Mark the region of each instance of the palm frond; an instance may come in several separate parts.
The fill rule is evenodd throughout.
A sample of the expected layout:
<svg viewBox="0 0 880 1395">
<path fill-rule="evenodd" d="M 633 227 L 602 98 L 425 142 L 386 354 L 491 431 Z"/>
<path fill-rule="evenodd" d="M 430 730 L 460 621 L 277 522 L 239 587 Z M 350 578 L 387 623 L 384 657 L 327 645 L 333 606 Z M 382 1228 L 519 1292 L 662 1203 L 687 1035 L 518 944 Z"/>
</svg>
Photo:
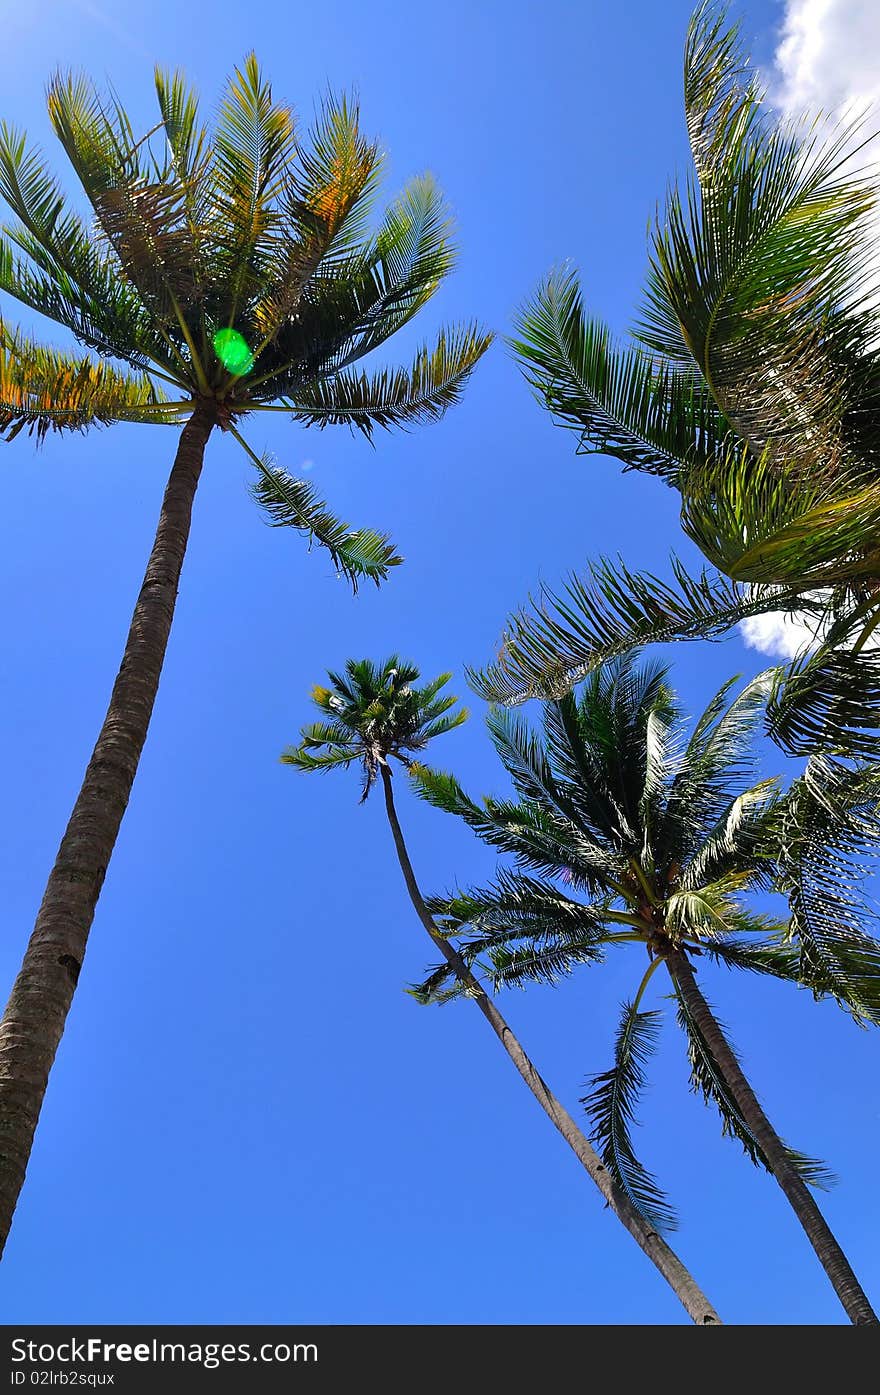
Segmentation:
<svg viewBox="0 0 880 1395">
<path fill-rule="evenodd" d="M 710 1047 L 677 990 L 677 1022 L 686 1036 L 691 1070 L 691 1082 L 694 1092 L 701 1094 L 705 1102 L 715 1104 L 722 1122 L 722 1134 L 737 1139 L 752 1162 L 772 1170 L 749 1126 L 732 1095 Z M 835 1177 L 824 1164 L 788 1147 L 789 1160 L 796 1168 L 804 1182 L 811 1186 L 824 1189 L 833 1184 Z"/>
<path fill-rule="evenodd" d="M 880 656 L 875 649 L 856 650 L 824 643 L 814 652 L 802 654 L 791 663 L 767 706 L 768 733 L 788 754 L 809 757 L 819 751 L 833 751 L 856 758 L 875 759 L 880 751 Z"/>
<path fill-rule="evenodd" d="M 184 187 L 175 179 L 161 177 L 149 163 L 148 148 L 134 136 L 128 118 L 117 101 L 103 99 L 93 84 L 81 76 L 57 74 L 49 85 L 49 115 L 57 135 L 91 203 L 102 234 L 144 304 L 172 338 L 183 346 L 175 305 L 191 301 L 198 290 L 193 276 L 198 260 L 184 209 Z"/>
<path fill-rule="evenodd" d="M 826 756 L 812 756 L 802 777 L 795 780 L 778 808 L 774 843 L 778 889 L 788 896 L 792 916 L 790 934 L 800 953 L 801 979 L 818 995 L 830 993 L 858 1018 L 880 1023 L 880 941 L 871 932 L 878 919 L 865 891 L 880 845 L 880 790 L 874 765 L 856 767 Z"/>
<path fill-rule="evenodd" d="M 865 317 L 856 309 L 873 275 L 867 222 L 874 198 L 871 180 L 846 164 L 852 129 L 841 126 L 832 138 L 776 120 L 762 104 L 761 86 L 745 71 L 736 40 L 711 5 L 694 16 L 686 56 L 686 111 L 699 182 L 669 192 L 664 217 L 654 234 L 647 303 L 639 335 L 650 348 L 674 356 L 690 353 L 721 409 L 756 455 L 769 446 L 779 461 L 810 463 L 820 472 L 833 471 L 842 458 L 841 408 L 846 389 L 838 367 L 841 358 L 858 351 L 865 343 Z"/>
<path fill-rule="evenodd" d="M 797 602 L 793 594 L 780 588 L 754 587 L 748 590 L 705 569 L 693 576 L 681 561 L 672 557 L 672 584 L 650 574 L 632 573 L 621 559 L 602 558 L 590 564 L 585 577 L 572 576 L 561 594 L 544 589 L 538 601 L 509 618 L 497 661 L 481 670 L 468 670 L 469 682 L 483 698 L 507 704 L 518 704 L 532 697 L 550 697 L 567 690 L 587 674 L 610 659 L 647 645 L 677 640 L 721 637 L 735 624 L 749 616 L 781 609 Z"/>
<path fill-rule="evenodd" d="M 386 536 L 370 530 L 355 530 L 335 517 L 306 482 L 295 478 L 274 463 L 271 456 L 256 457 L 248 450 L 258 470 L 258 476 L 251 489 L 252 496 L 274 527 L 294 527 L 328 551 L 335 566 L 356 591 L 360 581 L 367 579 L 379 584 L 402 560 Z"/>
<path fill-rule="evenodd" d="M 613 1066 L 607 1071 L 589 1078 L 589 1092 L 581 1101 L 592 1123 L 592 1138 L 600 1149 L 605 1166 L 636 1208 L 660 1234 L 674 1230 L 677 1224 L 675 1212 L 652 1176 L 636 1157 L 631 1133 L 639 1097 L 646 1084 L 645 1066 L 656 1045 L 662 1015 L 658 1011 L 641 1012 L 632 1004 L 626 1002 L 623 1006 L 615 1041 Z"/>
<path fill-rule="evenodd" d="M 492 336 L 474 327 L 442 333 L 432 351 L 426 346 L 419 350 L 411 369 L 385 369 L 373 375 L 345 371 L 304 385 L 290 395 L 289 404 L 293 415 L 308 425 L 346 424 L 361 431 L 369 440 L 376 425 L 387 429 L 438 420 L 448 408 L 458 402 L 467 379 L 491 342 Z"/>
<path fill-rule="evenodd" d="M 124 419 L 159 424 L 175 423 L 190 407 L 189 403 L 170 403 L 162 397 L 146 375 L 127 374 L 86 357 L 78 357 L 39 345 L 7 326 L 0 326 L 0 430 L 8 441 L 24 430 L 42 440 L 49 432 L 78 431 Z"/>
<path fill-rule="evenodd" d="M 550 274 L 518 315 L 512 345 L 528 379 L 549 410 L 567 426 L 580 433 L 579 452 L 613 454 L 626 468 L 657 474 L 674 484 L 683 468 L 712 456 L 728 428 L 700 377 L 634 348 L 617 349 L 605 325 L 585 314 L 576 272 L 565 269 Z"/>
<path fill-rule="evenodd" d="M 291 109 L 274 101 L 271 85 L 261 72 L 256 56 L 251 52 L 230 79 L 213 136 L 212 195 L 215 211 L 212 221 L 210 255 L 214 264 L 214 278 L 222 279 L 226 302 L 222 324 L 234 325 L 242 303 L 262 287 L 267 263 L 273 251 L 278 219 L 277 201 L 284 187 L 296 135 Z"/>
</svg>

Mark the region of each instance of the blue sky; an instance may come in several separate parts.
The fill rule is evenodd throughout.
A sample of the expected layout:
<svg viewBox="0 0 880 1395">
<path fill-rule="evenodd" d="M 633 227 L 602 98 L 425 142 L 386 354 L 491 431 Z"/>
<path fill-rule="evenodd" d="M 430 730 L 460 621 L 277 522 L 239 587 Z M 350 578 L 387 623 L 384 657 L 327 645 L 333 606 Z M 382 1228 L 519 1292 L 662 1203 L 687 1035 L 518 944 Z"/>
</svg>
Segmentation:
<svg viewBox="0 0 880 1395">
<path fill-rule="evenodd" d="M 601 550 L 658 570 L 678 538 L 674 498 L 659 484 L 574 455 L 572 438 L 550 424 L 499 344 L 480 367 L 462 405 L 437 426 L 375 443 L 255 419 L 250 439 L 309 476 L 343 516 L 390 531 L 407 560 L 385 586 L 352 599 L 323 556 L 263 524 L 246 492 L 247 463 L 229 439 L 211 440 L 163 683 L 138 781 L 106 883 L 0 1280 L 6 1322 L 681 1323 L 687 1318 L 538 1111 L 470 1004 L 422 1010 L 402 991 L 432 958 L 404 896 L 378 799 L 360 809 L 355 776 L 303 780 L 276 758 L 309 716 L 308 688 L 348 655 L 408 654 L 427 675 L 450 668 L 464 696 L 463 665 L 491 657 L 505 615 L 541 577 L 552 581 Z M 687 162 L 679 83 L 687 0 L 627 4 L 450 0 L 443 8 L 337 0 L 305 11 L 277 0 L 213 7 L 46 1 L 6 17 L 3 115 L 52 148 L 42 99 L 45 80 L 58 63 L 112 78 L 138 123 L 151 124 L 151 63 L 181 64 L 211 105 L 229 68 L 252 47 L 305 118 L 324 88 L 359 88 L 365 124 L 388 148 L 388 195 L 409 175 L 431 168 L 457 211 L 461 268 L 419 322 L 419 337 L 443 321 L 476 317 L 503 333 L 518 303 L 554 262 L 577 261 L 592 305 L 621 330 L 631 320 L 645 261 L 645 228 L 669 175 Z M 171 431 L 121 427 L 85 437 L 6 446 L 0 556 L 5 603 L 0 751 L 6 789 L 0 872 L 3 982 L 11 985 L 116 672 L 175 444 Z M 677 1247 L 729 1323 L 839 1323 L 844 1316 L 776 1186 L 752 1167 L 688 1088 L 683 1051 L 670 1021 L 654 1066 L 638 1144 L 682 1210 Z M 804 994 L 706 969 L 705 982 L 780 1133 L 831 1163 L 842 1180 L 822 1205 L 867 1288 L 878 1295 L 876 1039 Z M 552 991 L 536 988 L 501 1004 L 545 1075 L 574 1112 L 585 1075 L 608 1065 L 613 1022 L 638 968 L 623 956 Z M 401 813 L 424 888 L 489 876 L 493 859 L 464 829 L 400 792 Z M 765 662 L 737 639 L 675 652 L 675 684 L 692 711 L 731 673 L 752 674 Z M 471 722 L 435 749 L 477 794 L 501 784 L 476 699 Z M 771 62 L 784 16 L 781 4 L 753 0 L 744 16 L 755 53 Z"/>
</svg>

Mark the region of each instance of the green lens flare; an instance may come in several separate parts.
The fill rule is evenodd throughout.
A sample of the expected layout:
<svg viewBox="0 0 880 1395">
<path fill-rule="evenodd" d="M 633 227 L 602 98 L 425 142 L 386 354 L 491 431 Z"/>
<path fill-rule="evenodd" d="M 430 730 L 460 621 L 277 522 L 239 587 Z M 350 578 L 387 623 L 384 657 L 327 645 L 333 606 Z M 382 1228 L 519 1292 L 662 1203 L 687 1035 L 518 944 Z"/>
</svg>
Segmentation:
<svg viewBox="0 0 880 1395">
<path fill-rule="evenodd" d="M 253 356 L 244 337 L 233 328 L 223 328 L 213 335 L 213 345 L 218 358 L 228 372 L 240 377 L 250 372 L 254 364 Z"/>
</svg>

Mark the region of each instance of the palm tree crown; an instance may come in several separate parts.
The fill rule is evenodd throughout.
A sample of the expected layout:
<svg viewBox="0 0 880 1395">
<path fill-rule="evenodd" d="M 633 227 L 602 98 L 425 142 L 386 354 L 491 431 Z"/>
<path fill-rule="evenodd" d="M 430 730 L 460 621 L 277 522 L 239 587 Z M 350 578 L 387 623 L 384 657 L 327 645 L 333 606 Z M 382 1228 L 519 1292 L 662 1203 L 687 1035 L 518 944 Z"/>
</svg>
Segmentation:
<svg viewBox="0 0 880 1395">
<path fill-rule="evenodd" d="M 786 793 L 774 778 L 748 783 L 753 766 L 752 741 L 773 676 L 762 674 L 731 700 L 729 683 L 722 688 L 686 737 L 665 666 L 635 664 L 629 656 L 592 673 L 578 699 L 571 693 L 545 705 L 542 734 L 503 708 L 489 714 L 490 734 L 515 787 L 516 798 L 475 803 L 453 777 L 417 765 L 412 776 L 421 794 L 436 806 L 460 816 L 489 844 L 513 858 L 492 884 L 428 902 L 447 934 L 459 936 L 464 961 L 485 968 L 495 987 L 557 981 L 578 965 L 602 962 L 610 946 L 644 943 L 650 961 L 631 1002 L 624 1005 L 612 1070 L 594 1078 L 586 1103 L 607 1165 L 632 1198 L 661 1227 L 673 1219 L 668 1205 L 634 1154 L 629 1127 L 659 1013 L 639 1007 L 654 972 L 674 955 L 698 956 L 835 994 L 853 1012 L 880 1020 L 880 947 L 856 916 L 852 897 L 835 941 L 827 893 L 838 869 L 826 860 L 806 809 L 818 815 L 821 791 L 798 782 Z M 720 1109 L 724 1131 L 739 1139 L 754 1162 L 767 1161 L 677 983 L 678 1021 L 686 1036 L 693 1086 Z M 798 923 L 792 925 L 752 909 L 751 894 L 780 888 L 780 830 L 787 825 L 786 875 L 804 898 Z M 445 963 L 421 987 L 425 997 L 445 997 L 449 972 Z M 848 883 L 856 883 L 855 833 L 837 837 L 848 849 Z M 822 1180 L 813 1163 L 789 1153 L 809 1181 Z M 821 838 L 827 835 L 833 818 L 827 813 Z"/>
<path fill-rule="evenodd" d="M 369 437 L 374 429 L 437 418 L 455 399 L 490 338 L 473 326 L 441 332 L 434 346 L 420 348 L 411 367 L 369 373 L 354 366 L 418 313 L 455 263 L 447 209 L 430 176 L 414 179 L 388 208 L 375 231 L 368 226 L 382 161 L 378 144 L 362 135 L 356 103 L 328 96 L 309 140 L 301 138 L 292 110 L 277 101 L 252 54 L 228 83 L 213 131 L 201 122 L 197 98 L 180 73 L 155 72 L 158 120 L 151 132 L 137 134 L 116 97 L 104 97 L 84 77 L 58 74 L 48 88 L 49 119 L 90 205 L 88 218 L 79 216 L 38 152 L 13 128 L 0 126 L 0 192 L 13 215 L 0 236 L 0 290 L 66 329 L 89 352 L 85 355 L 42 346 L 8 324 L 0 327 L 0 424 L 9 438 L 25 428 L 38 434 L 118 421 L 177 424 L 199 405 L 243 446 L 258 471 L 254 491 L 273 523 L 293 525 L 327 546 L 347 577 L 380 580 L 399 559 L 387 539 L 370 531 L 354 531 L 328 513 L 309 487 L 251 449 L 237 428 L 244 415 L 275 410 L 307 425 L 349 424 Z"/>
<path fill-rule="evenodd" d="M 434 738 L 456 728 L 467 719 L 467 709 L 454 710 L 458 699 L 440 693 L 452 676 L 448 672 L 419 687 L 419 669 L 395 655 L 378 665 L 369 660 L 348 660 L 343 673 L 329 672 L 330 687 L 316 686 L 312 691 L 313 700 L 326 719 L 303 727 L 300 745 L 287 748 L 280 759 L 302 771 L 323 770 L 361 764 L 364 779 L 362 802 L 369 796 L 382 764 L 393 758 L 410 768 L 413 755 L 423 750 Z"/>
<path fill-rule="evenodd" d="M 682 526 L 714 569 L 692 578 L 677 564 L 670 584 L 602 560 L 566 591 L 513 618 L 498 662 L 481 675 L 482 692 L 503 702 L 546 691 L 562 672 L 572 681 L 629 645 L 718 634 L 750 614 L 798 610 L 817 635 L 817 652 L 797 659 L 768 706 L 770 732 L 786 749 L 805 755 L 820 747 L 874 755 L 880 718 L 880 659 L 869 641 L 880 618 L 878 527 L 880 520 L 880 336 L 877 332 L 877 270 L 873 213 L 878 193 L 876 174 L 857 168 L 853 127 L 787 124 L 772 113 L 721 9 L 707 0 L 691 21 L 686 45 L 684 95 L 694 172 L 684 185 L 672 188 L 653 234 L 643 311 L 631 344 L 618 346 L 606 326 L 585 310 L 576 275 L 568 268 L 551 274 L 520 314 L 513 345 L 531 385 L 556 418 L 577 433 L 580 452 L 614 454 L 626 468 L 658 475 L 682 493 Z"/>
</svg>

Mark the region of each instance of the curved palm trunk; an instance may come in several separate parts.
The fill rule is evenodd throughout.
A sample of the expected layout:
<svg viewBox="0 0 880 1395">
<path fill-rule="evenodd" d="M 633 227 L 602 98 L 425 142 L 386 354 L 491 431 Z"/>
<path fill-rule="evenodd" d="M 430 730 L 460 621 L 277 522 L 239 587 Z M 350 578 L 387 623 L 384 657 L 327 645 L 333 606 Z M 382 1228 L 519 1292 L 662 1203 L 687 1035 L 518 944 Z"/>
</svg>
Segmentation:
<svg viewBox="0 0 880 1395">
<path fill-rule="evenodd" d="M 601 1159 L 565 1108 L 548 1087 L 501 1014 L 455 948 L 439 933 L 418 887 L 394 804 L 391 772 L 386 763 L 381 768 L 387 813 L 399 862 L 413 907 L 426 931 L 488 1022 L 511 1061 L 540 1106 L 568 1144 L 613 1211 L 671 1287 L 693 1321 L 700 1325 L 720 1324 L 722 1320 L 677 1255 L 635 1209 L 622 1191 L 613 1181 Z"/>
<path fill-rule="evenodd" d="M 206 444 L 216 419 L 209 403 L 199 404 L 183 430 L 163 500 L 155 540 L 133 616 L 121 665 L 101 731 L 52 869 L 31 939 L 0 1025 L 0 1255 L 5 1244 L 25 1174 L 49 1076 L 75 990 L 98 898 L 133 784 L 153 708 L 170 631 L 190 525 L 192 508 Z"/>
<path fill-rule="evenodd" d="M 769 1165 L 772 1172 L 794 1211 L 851 1322 L 857 1325 L 878 1325 L 878 1320 L 847 1259 L 821 1213 L 811 1193 L 790 1161 L 784 1145 L 769 1122 L 720 1026 L 697 984 L 693 968 L 684 953 L 675 949 L 665 955 L 668 971 L 689 1012 L 708 1044 L 724 1077 L 725 1082 Z"/>
</svg>

